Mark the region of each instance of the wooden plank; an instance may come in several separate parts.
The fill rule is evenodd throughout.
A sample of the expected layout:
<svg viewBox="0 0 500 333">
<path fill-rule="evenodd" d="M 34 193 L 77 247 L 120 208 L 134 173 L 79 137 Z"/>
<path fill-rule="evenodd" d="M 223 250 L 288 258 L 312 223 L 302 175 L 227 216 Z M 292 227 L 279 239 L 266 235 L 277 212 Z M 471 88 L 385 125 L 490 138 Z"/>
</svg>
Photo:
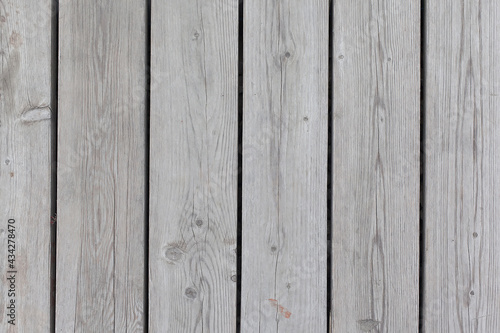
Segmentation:
<svg viewBox="0 0 500 333">
<path fill-rule="evenodd" d="M 145 153 L 145 0 L 103 1 L 91 0 L 87 1 L 67 1 L 60 4 L 59 114 L 58 179 L 57 278 L 56 331 L 117 332 L 144 331 L 144 279 Z"/>
<path fill-rule="evenodd" d="M 150 256 L 149 310 L 151 332 L 236 332 L 236 323 L 237 157 L 238 141 L 237 127 L 238 115 L 238 0 L 206 0 L 196 1 L 173 0 L 152 2 L 152 56 L 150 182 Z"/>
<path fill-rule="evenodd" d="M 424 327 L 426 332 L 500 332 L 500 229 L 498 225 L 500 206 L 499 196 L 500 182 L 500 136 L 499 123 L 500 97 L 500 3 L 495 0 L 474 1 L 470 0 L 452 1 L 428 0 L 426 4 L 426 87 L 425 91 L 426 119 L 426 141 L 425 272 Z"/>
<path fill-rule="evenodd" d="M 333 244 L 332 269 L 332 296 L 333 332 L 418 332 L 419 268 L 418 255 L 419 247 L 419 199 L 420 37 L 420 1 L 378 0 L 336 0 L 333 11 L 333 155 L 332 240 Z"/>
<path fill-rule="evenodd" d="M 329 1 L 317 0 L 291 1 L 258 0 L 244 2 L 244 90 L 242 204 L 242 264 L 241 327 L 243 332 L 325 332 L 327 328 L 326 294 L 327 258 L 327 215 L 328 97 L 328 21 Z"/>
<path fill-rule="evenodd" d="M 51 180 L 51 70 L 52 66 L 51 55 L 51 1 L 17 0 L 0 1 L 0 52 L 1 56 L 0 79 L 0 198 L 1 209 L 0 230 L 0 270 L 1 274 L 0 287 L 0 332 L 21 332 L 50 331 L 50 246 Z M 13 302 L 15 309 L 7 309 Z"/>
</svg>

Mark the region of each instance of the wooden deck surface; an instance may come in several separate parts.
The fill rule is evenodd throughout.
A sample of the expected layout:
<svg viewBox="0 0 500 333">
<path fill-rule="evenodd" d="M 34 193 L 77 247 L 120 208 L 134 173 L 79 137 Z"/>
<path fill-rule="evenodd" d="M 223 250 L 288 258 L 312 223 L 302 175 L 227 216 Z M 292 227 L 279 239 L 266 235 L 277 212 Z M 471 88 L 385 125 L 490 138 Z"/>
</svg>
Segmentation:
<svg viewBox="0 0 500 333">
<path fill-rule="evenodd" d="M 0 0 L 0 332 L 299 332 L 428 332 L 500 332 L 500 4 L 498 0 L 169 0 L 74 1 L 66 0 Z"/>
</svg>

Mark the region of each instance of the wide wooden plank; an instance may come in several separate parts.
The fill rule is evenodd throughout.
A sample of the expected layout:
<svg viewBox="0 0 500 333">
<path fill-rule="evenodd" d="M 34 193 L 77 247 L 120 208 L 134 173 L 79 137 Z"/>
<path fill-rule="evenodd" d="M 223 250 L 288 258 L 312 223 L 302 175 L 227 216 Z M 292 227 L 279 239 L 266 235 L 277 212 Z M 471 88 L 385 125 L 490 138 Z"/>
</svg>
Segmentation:
<svg viewBox="0 0 500 333">
<path fill-rule="evenodd" d="M 0 270 L 1 274 L 0 287 L 0 332 L 21 332 L 50 331 L 50 225 L 51 203 L 51 118 L 52 114 L 51 57 L 51 23 L 52 14 L 51 1 L 43 0 L 6 0 L 0 2 L 0 173 Z"/>
<path fill-rule="evenodd" d="M 327 328 L 327 232 L 328 80 L 328 22 L 329 0 L 292 1 L 288 0 L 256 0 L 244 2 L 244 85 L 242 205 L 242 267 L 241 324 L 242 332 L 325 332 Z"/>
<path fill-rule="evenodd" d="M 332 269 L 332 303 L 333 332 L 418 332 L 419 222 L 419 203 L 420 33 L 420 2 L 391 0 L 335 0 L 333 12 L 333 153 L 332 238 L 333 246 Z"/>
<path fill-rule="evenodd" d="M 203 0 L 197 1 L 171 0 L 152 2 L 151 93 L 150 204 L 149 285 L 149 306 L 150 332 L 236 332 L 236 319 L 237 174 L 238 125 L 238 0 Z"/>
<path fill-rule="evenodd" d="M 143 331 L 144 281 L 145 153 L 145 20 L 145 0 L 106 1 L 90 0 L 86 1 L 65 1 L 60 3 L 60 18 L 58 166 L 57 289 L 56 308 L 56 332 L 82 331 L 87 332 L 128 332 Z"/>
<path fill-rule="evenodd" d="M 426 0 L 426 55 L 425 82 L 426 137 L 425 272 L 424 324 L 425 332 L 500 332 L 500 199 L 500 114 L 500 3 L 496 0 L 466 0 L 456 1 Z"/>
</svg>

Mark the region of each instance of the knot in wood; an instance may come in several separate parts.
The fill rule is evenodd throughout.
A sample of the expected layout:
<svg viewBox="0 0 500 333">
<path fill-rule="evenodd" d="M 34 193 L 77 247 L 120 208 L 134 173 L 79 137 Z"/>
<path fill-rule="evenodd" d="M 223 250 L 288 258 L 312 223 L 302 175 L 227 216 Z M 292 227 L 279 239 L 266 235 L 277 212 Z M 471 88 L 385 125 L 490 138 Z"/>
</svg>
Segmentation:
<svg viewBox="0 0 500 333">
<path fill-rule="evenodd" d="M 195 299 L 197 296 L 197 291 L 193 288 L 190 287 L 186 289 L 185 292 L 186 297 L 190 299 Z"/>
<path fill-rule="evenodd" d="M 170 247 L 166 249 L 164 253 L 166 258 L 171 261 L 174 262 L 180 261 L 183 257 L 184 254 L 182 250 L 177 247 Z"/>
</svg>

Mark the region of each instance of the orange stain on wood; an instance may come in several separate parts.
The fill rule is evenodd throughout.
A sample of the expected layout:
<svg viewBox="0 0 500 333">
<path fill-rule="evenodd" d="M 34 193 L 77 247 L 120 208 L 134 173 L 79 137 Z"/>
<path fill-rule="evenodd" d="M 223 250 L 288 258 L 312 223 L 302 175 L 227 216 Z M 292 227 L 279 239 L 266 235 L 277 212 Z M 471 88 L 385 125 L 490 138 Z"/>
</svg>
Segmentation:
<svg viewBox="0 0 500 333">
<path fill-rule="evenodd" d="M 278 304 L 278 301 L 274 299 L 267 299 L 269 300 L 271 305 L 275 307 L 277 307 L 279 313 L 285 317 L 286 318 L 290 318 L 291 314 L 292 314 L 289 310 L 282 306 L 283 305 Z"/>
</svg>

